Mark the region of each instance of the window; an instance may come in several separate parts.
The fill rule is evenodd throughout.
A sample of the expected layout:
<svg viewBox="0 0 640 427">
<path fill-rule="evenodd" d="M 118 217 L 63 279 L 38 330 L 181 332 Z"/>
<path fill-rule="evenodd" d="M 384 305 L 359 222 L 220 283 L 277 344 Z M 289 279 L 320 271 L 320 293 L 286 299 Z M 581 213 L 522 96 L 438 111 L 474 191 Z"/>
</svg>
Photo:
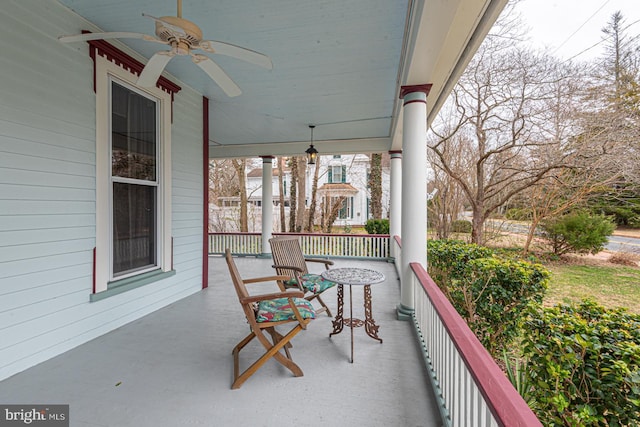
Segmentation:
<svg viewBox="0 0 640 427">
<path fill-rule="evenodd" d="M 330 166 L 328 172 L 328 183 L 346 183 L 346 165 L 337 165 L 335 166 Z"/>
<path fill-rule="evenodd" d="M 347 197 L 342 199 L 342 204 L 338 214 L 338 219 L 353 219 L 353 213 L 354 197 Z M 339 197 L 332 197 L 332 205 L 336 203 L 340 202 L 341 198 Z"/>
<path fill-rule="evenodd" d="M 171 94 L 159 88 L 143 89 L 135 86 L 137 75 L 97 54 L 95 59 L 96 73 L 96 244 L 94 292 L 108 294 L 114 288 L 134 287 L 151 282 L 150 277 L 172 270 L 171 245 L 171 148 Z"/>
<path fill-rule="evenodd" d="M 157 203 L 158 175 L 157 171 L 158 139 L 157 122 L 158 109 L 156 101 L 113 80 L 111 86 L 111 170 L 112 211 L 111 222 L 112 236 L 111 275 L 114 279 L 123 276 L 157 267 L 157 216 L 158 212 Z"/>
</svg>

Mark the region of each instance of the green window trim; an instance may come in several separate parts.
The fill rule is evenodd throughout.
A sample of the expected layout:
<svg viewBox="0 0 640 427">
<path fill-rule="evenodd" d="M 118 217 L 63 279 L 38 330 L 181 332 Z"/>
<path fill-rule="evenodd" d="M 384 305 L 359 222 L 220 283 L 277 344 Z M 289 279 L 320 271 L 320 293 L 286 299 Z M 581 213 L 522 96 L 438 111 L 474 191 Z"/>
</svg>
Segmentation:
<svg viewBox="0 0 640 427">
<path fill-rule="evenodd" d="M 109 282 L 107 290 L 90 295 L 90 302 L 95 302 L 147 285 L 170 277 L 176 274 L 175 270 L 165 272 L 159 269 L 119 280 Z"/>
</svg>

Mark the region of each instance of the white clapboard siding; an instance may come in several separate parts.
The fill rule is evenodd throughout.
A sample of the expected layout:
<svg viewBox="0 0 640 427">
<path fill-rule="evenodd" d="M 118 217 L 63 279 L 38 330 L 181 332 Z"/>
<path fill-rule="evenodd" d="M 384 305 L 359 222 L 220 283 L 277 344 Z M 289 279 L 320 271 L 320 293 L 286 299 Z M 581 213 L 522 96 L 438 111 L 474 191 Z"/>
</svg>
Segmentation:
<svg viewBox="0 0 640 427">
<path fill-rule="evenodd" d="M 93 90 L 93 66 L 86 43 L 63 44 L 58 41 L 57 36 L 78 33 L 83 29 L 98 30 L 59 3 L 39 0 L 3 0 L 0 10 L 0 39 L 21 41 L 3 44 L 0 60 L 0 224 L 0 379 L 5 378 L 198 291 L 202 285 L 202 200 L 203 188 L 202 157 L 202 96 L 177 81 L 182 87 L 173 104 L 172 149 L 172 226 L 175 276 L 95 302 L 90 302 L 96 227 L 95 197 L 96 189 L 95 94 Z M 128 52 L 140 60 L 144 60 L 134 52 Z"/>
</svg>

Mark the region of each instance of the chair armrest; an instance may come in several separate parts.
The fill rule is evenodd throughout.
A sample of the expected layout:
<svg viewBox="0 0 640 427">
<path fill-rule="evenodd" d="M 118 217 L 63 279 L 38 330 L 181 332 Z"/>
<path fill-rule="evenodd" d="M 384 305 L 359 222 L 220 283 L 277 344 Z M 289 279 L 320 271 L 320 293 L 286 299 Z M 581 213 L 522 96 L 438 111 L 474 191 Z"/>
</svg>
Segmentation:
<svg viewBox="0 0 640 427">
<path fill-rule="evenodd" d="M 329 266 L 334 265 L 334 262 L 330 260 L 317 258 L 305 258 L 305 261 L 308 262 L 321 263 L 325 264 L 325 267 L 328 271 L 329 267 Z"/>
<path fill-rule="evenodd" d="M 292 290 L 294 291 L 288 291 L 263 294 L 252 295 L 245 297 L 240 300 L 241 304 L 248 304 L 261 301 L 267 300 L 271 300 L 281 298 L 304 298 L 304 293 L 300 291 Z"/>
<path fill-rule="evenodd" d="M 272 268 L 277 269 L 284 269 L 293 270 L 301 273 L 304 270 L 301 268 L 296 266 L 282 265 L 272 265 Z"/>
<path fill-rule="evenodd" d="M 288 280 L 291 278 L 289 276 L 283 275 L 277 275 L 275 276 L 259 277 L 257 278 L 243 279 L 243 283 L 246 284 L 265 282 L 274 281 L 283 281 Z"/>
</svg>

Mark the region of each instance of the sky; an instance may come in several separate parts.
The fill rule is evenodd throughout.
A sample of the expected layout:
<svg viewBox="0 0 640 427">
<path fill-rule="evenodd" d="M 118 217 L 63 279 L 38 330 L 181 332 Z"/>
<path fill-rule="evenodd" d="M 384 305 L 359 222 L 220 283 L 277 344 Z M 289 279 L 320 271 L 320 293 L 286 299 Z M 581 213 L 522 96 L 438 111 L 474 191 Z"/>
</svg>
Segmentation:
<svg viewBox="0 0 640 427">
<path fill-rule="evenodd" d="M 623 28 L 628 26 L 628 35 L 640 35 L 640 0 L 521 0 L 520 4 L 516 6 L 526 24 L 530 27 L 530 41 L 533 45 L 541 48 L 548 47 L 555 56 L 564 59 L 572 59 L 576 61 L 587 61 L 602 55 L 604 43 L 600 43 L 603 35 L 601 29 L 606 26 L 614 12 L 621 11 L 624 18 Z"/>
</svg>

